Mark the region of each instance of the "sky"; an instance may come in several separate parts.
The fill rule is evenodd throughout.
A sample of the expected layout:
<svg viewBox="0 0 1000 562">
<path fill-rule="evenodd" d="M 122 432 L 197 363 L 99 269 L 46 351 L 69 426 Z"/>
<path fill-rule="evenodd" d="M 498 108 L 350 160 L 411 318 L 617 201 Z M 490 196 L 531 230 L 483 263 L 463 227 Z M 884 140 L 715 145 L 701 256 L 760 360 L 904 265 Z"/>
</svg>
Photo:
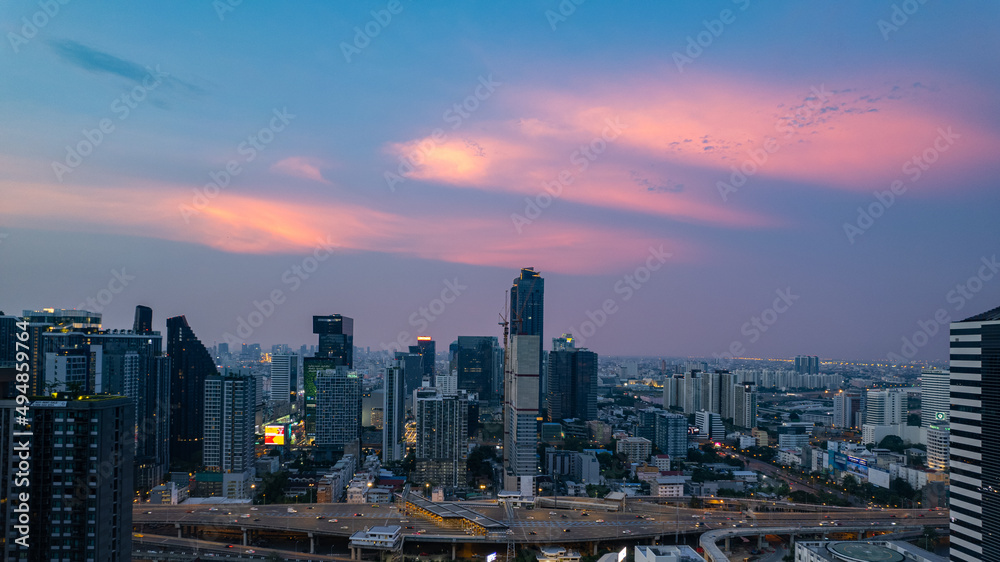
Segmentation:
<svg viewBox="0 0 1000 562">
<path fill-rule="evenodd" d="M 564 0 L 482 3 L 351 2 L 242 3 L 231 0 L 171 3 L 5 1 L 0 15 L 0 309 L 81 308 L 102 313 L 107 328 L 130 328 L 135 304 L 152 306 L 155 325 L 163 329 L 166 317 L 184 315 L 203 342 L 316 344 L 310 316 L 339 313 L 355 318 L 355 345 L 389 350 L 432 335 L 442 350 L 458 335 L 499 335 L 506 291 L 521 267 L 534 267 L 545 279 L 545 342 L 566 332 L 600 355 L 789 357 L 800 354 L 851 360 L 946 360 L 948 323 L 1000 306 L 1000 208 L 999 5 L 992 2 L 903 2 L 765 3 L 752 0 L 605 3 Z"/>
</svg>

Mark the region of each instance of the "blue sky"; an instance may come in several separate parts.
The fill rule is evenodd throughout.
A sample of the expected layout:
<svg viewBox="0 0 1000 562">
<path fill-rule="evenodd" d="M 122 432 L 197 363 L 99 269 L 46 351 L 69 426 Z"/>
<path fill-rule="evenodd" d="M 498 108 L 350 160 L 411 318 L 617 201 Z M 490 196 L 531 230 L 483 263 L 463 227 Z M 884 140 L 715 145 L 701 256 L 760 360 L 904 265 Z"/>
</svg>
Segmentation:
<svg viewBox="0 0 1000 562">
<path fill-rule="evenodd" d="M 213 2 L 167 4 L 7 2 L 0 11 L 0 283 L 0 309 L 74 307 L 95 298 L 109 327 L 128 327 L 135 304 L 152 305 L 157 323 L 183 313 L 204 342 L 222 342 L 278 292 L 273 311 L 245 333 L 248 343 L 312 343 L 310 315 L 340 313 L 356 318 L 356 342 L 378 348 L 428 334 L 445 343 L 461 335 L 496 335 L 505 292 L 519 267 L 535 266 L 546 279 L 546 339 L 573 329 L 597 353 L 711 356 L 736 348 L 747 357 L 784 357 L 804 353 L 834 358 L 877 359 L 906 350 L 906 337 L 917 359 L 944 359 L 948 348 L 935 312 L 957 319 L 1000 305 L 1000 280 L 989 265 L 997 252 L 998 44 L 994 3 L 853 2 L 773 5 L 755 2 L 421 4 L 405 2 L 241 4 L 219 15 Z M 107 286 L 124 271 L 129 283 L 113 295 Z M 798 296 L 789 307 L 774 305 L 781 290 Z"/>
</svg>

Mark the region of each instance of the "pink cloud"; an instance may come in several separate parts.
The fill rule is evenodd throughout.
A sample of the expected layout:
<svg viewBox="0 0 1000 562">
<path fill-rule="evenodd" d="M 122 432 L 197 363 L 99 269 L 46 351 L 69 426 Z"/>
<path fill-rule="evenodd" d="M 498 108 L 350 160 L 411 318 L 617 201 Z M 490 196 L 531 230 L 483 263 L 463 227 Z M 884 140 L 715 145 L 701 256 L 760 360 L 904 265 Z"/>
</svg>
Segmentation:
<svg viewBox="0 0 1000 562">
<path fill-rule="evenodd" d="M 317 159 L 305 157 L 288 157 L 274 164 L 270 167 L 270 171 L 304 179 L 307 179 L 323 183 L 330 184 L 330 182 L 323 177 L 321 171 L 322 163 Z"/>
</svg>

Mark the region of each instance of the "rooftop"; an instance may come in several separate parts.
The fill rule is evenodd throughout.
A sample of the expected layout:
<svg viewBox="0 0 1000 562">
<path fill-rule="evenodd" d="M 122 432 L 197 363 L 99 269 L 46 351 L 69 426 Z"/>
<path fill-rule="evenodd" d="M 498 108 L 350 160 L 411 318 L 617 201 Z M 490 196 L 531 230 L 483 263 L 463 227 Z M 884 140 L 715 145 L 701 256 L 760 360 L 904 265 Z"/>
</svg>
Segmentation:
<svg viewBox="0 0 1000 562">
<path fill-rule="evenodd" d="M 979 322 L 996 321 L 1000 321 L 1000 307 L 998 307 L 993 309 L 977 315 L 967 318 L 961 322 Z"/>
</svg>

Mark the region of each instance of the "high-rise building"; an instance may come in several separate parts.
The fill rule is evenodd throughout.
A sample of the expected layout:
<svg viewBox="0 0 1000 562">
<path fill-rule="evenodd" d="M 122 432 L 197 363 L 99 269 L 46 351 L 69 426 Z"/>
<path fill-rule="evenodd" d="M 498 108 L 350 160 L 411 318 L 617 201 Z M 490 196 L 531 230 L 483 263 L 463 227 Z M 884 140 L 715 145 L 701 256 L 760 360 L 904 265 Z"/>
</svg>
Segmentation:
<svg viewBox="0 0 1000 562">
<path fill-rule="evenodd" d="M 572 335 L 564 334 L 562 338 L 553 338 L 554 350 L 549 353 L 547 366 L 546 413 L 548 421 L 555 422 L 572 418 L 588 421 L 597 419 L 597 371 L 598 359 L 597 354 L 584 348 L 573 348 Z"/>
<path fill-rule="evenodd" d="M 337 367 L 319 372 L 315 380 L 317 396 L 316 405 L 316 434 L 315 443 L 318 449 L 317 458 L 330 459 L 360 438 L 361 432 L 361 408 L 362 400 L 361 377 L 357 372 L 344 366 Z"/>
<path fill-rule="evenodd" d="M 436 358 L 435 341 L 429 336 L 417 336 L 417 346 L 411 346 L 409 352 L 420 354 L 421 360 L 422 378 L 433 382 L 436 371 L 435 366 Z"/>
<path fill-rule="evenodd" d="M 860 428 L 861 424 L 862 402 L 862 395 L 859 391 L 851 390 L 842 390 L 833 397 L 833 425 L 837 428 Z"/>
<path fill-rule="evenodd" d="M 711 439 L 720 439 L 725 437 L 725 429 L 720 415 L 716 413 L 703 410 L 695 413 L 695 423 L 699 430 L 701 435 L 706 436 Z"/>
<path fill-rule="evenodd" d="M 539 396 L 540 337 L 533 335 L 511 335 L 507 352 L 504 401 L 504 490 L 521 491 L 528 496 L 534 496 L 534 478 L 537 473 L 537 424 Z"/>
<path fill-rule="evenodd" d="M 133 326 L 133 331 L 138 334 L 143 334 L 152 332 L 152 308 L 142 305 L 136 305 Z"/>
<path fill-rule="evenodd" d="M 734 414 L 733 423 L 738 427 L 750 429 L 757 427 L 757 394 L 756 385 L 749 383 L 743 383 L 735 385 L 734 396 Z"/>
<path fill-rule="evenodd" d="M 275 401 L 284 402 L 294 401 L 297 393 L 298 379 L 298 356 L 291 354 L 272 355 L 270 366 L 271 399 Z"/>
<path fill-rule="evenodd" d="M 950 517 L 950 560 L 969 561 L 1000 560 L 1000 306 L 990 311 L 950 324 Z"/>
<path fill-rule="evenodd" d="M 353 334 L 354 320 L 349 317 L 336 314 L 327 316 L 313 316 L 313 333 L 319 336 L 319 349 L 315 357 L 326 358 L 332 358 L 338 361 L 337 365 L 342 365 L 354 369 L 353 352 Z"/>
<path fill-rule="evenodd" d="M 225 497 L 233 499 L 248 499 L 253 497 L 251 488 L 255 473 L 254 467 L 256 458 L 254 453 L 255 433 L 256 382 L 254 377 L 246 374 L 235 374 L 227 372 L 224 376 L 212 375 L 207 378 L 204 385 L 204 433 L 203 448 L 205 469 L 211 472 L 221 472 L 223 477 L 222 488 Z"/>
<path fill-rule="evenodd" d="M 921 374 L 920 380 L 921 396 L 921 427 L 928 428 L 933 425 L 948 425 L 950 410 L 950 372 L 934 369 L 924 369 Z"/>
<path fill-rule="evenodd" d="M 647 439 L 664 453 L 674 458 L 683 458 L 687 455 L 688 441 L 688 417 L 683 415 L 671 413 L 655 408 L 647 408 L 638 412 L 639 423 L 636 428 L 635 436 Z"/>
<path fill-rule="evenodd" d="M 449 346 L 449 361 L 450 369 L 458 373 L 458 388 L 467 391 L 470 395 L 475 394 L 481 402 L 500 400 L 503 390 L 503 351 L 496 337 L 488 336 L 460 336 Z"/>
<path fill-rule="evenodd" d="M 531 335 L 539 337 L 539 352 L 537 372 L 539 373 L 541 389 L 547 388 L 547 377 L 543 368 L 542 339 L 544 335 L 543 327 L 544 313 L 544 279 L 532 267 L 521 269 L 519 277 L 514 279 L 510 294 L 510 314 L 509 318 L 511 335 Z M 544 393 L 539 393 L 538 410 L 544 408 Z"/>
<path fill-rule="evenodd" d="M 202 453 L 202 445 L 204 414 L 204 393 L 205 381 L 209 376 L 217 375 L 218 371 L 211 355 L 190 327 L 184 315 L 167 319 L 167 354 L 170 358 L 170 399 L 171 447 L 170 454 L 171 462 L 182 468 L 192 469 Z"/>
<path fill-rule="evenodd" d="M 695 370 L 692 370 L 685 375 L 684 382 L 685 387 L 683 409 L 684 413 L 690 415 L 702 409 L 701 403 L 703 378 L 702 373 Z"/>
<path fill-rule="evenodd" d="M 31 402 L 31 472 L 26 488 L 13 489 L 14 478 L 4 479 L 5 536 L 5 561 L 23 560 L 30 561 L 55 560 L 73 562 L 101 561 L 114 562 L 130 559 L 132 550 L 133 451 L 134 406 L 130 398 L 118 396 L 59 395 Z M 14 527 L 14 500 L 22 493 L 28 496 L 28 549 L 12 543 L 19 535 Z M 5 441 L 12 432 L 10 411 L 14 406 L 11 400 L 0 417 L 2 437 Z M 5 459 L 4 473 L 14 465 Z M 15 453 L 4 459 L 18 458 Z"/>
<path fill-rule="evenodd" d="M 383 462 L 399 461 L 403 459 L 405 455 L 404 439 L 405 421 L 405 402 L 404 369 L 402 361 L 396 358 L 391 365 L 384 370 L 383 437 L 382 458 Z"/>
<path fill-rule="evenodd" d="M 467 393 L 461 390 L 454 394 L 448 395 L 435 388 L 417 390 L 414 407 L 416 422 L 416 440 L 415 453 L 417 474 L 415 478 L 417 482 L 431 482 L 450 487 L 465 486 L 468 449 L 467 431 L 469 403 Z"/>
<path fill-rule="evenodd" d="M 304 424 L 307 435 L 312 436 L 316 435 L 317 405 L 318 394 L 317 385 L 317 379 L 321 373 L 335 371 L 340 364 L 339 359 L 327 357 L 304 357 L 303 362 L 303 386 L 305 402 L 304 407 Z"/>
<path fill-rule="evenodd" d="M 931 469 L 944 471 L 949 469 L 949 457 L 950 435 L 949 426 L 946 424 L 939 425 L 935 424 L 927 427 L 927 466 Z"/>
<path fill-rule="evenodd" d="M 394 354 L 394 361 L 399 361 L 403 370 L 404 389 L 408 396 L 416 389 L 423 385 L 424 377 L 422 358 L 419 353 L 415 352 L 416 346 L 411 346 L 411 352 L 396 351 Z M 430 384 L 433 379 L 427 379 Z"/>
<path fill-rule="evenodd" d="M 804 356 L 800 355 L 795 357 L 794 364 L 796 373 L 801 374 L 818 374 L 819 370 L 819 358 L 816 356 Z"/>
<path fill-rule="evenodd" d="M 865 414 L 865 423 L 873 426 L 897 425 L 906 423 L 906 411 L 907 397 L 906 393 L 894 390 L 886 390 L 882 391 L 868 390 Z"/>
<path fill-rule="evenodd" d="M 84 310 L 73 310 L 46 308 L 39 311 L 23 310 L 23 319 L 28 322 L 29 341 L 33 342 L 29 359 L 30 366 L 29 373 L 29 395 L 43 395 L 47 394 L 44 384 L 44 360 L 46 351 L 42 336 L 46 333 L 52 331 L 62 332 L 67 331 L 81 332 L 86 329 L 101 330 L 101 314 Z"/>
</svg>

